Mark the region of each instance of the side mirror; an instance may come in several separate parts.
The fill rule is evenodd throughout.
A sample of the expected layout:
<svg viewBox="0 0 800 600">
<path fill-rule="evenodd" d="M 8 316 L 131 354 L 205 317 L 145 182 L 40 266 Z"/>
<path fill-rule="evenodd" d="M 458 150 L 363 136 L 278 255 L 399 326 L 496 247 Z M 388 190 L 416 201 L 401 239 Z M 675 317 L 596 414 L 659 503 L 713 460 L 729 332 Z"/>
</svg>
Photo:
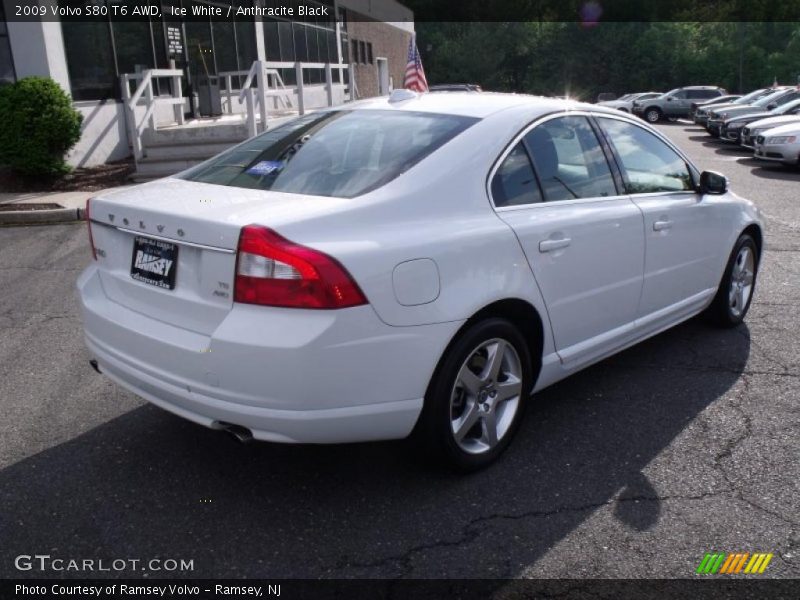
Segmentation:
<svg viewBox="0 0 800 600">
<path fill-rule="evenodd" d="M 728 186 L 728 181 L 726 177 L 720 173 L 713 171 L 703 171 L 700 176 L 700 192 L 704 194 L 723 194 L 727 192 Z"/>
<path fill-rule="evenodd" d="M 773 102 L 774 103 L 770 103 L 765 107 L 769 110 L 772 110 L 776 108 L 777 106 L 777 104 Z"/>
<path fill-rule="evenodd" d="M 673 99 L 672 97 L 667 97 L 666 100 L 670 102 L 674 100 Z"/>
</svg>

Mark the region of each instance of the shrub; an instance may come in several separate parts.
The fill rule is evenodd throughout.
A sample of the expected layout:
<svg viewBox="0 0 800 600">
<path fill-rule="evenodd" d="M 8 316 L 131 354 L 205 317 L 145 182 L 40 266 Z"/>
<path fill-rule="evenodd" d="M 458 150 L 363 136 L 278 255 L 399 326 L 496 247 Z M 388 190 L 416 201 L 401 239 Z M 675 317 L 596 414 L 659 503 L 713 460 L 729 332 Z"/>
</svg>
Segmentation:
<svg viewBox="0 0 800 600">
<path fill-rule="evenodd" d="M 26 77 L 13 84 L 0 87 L 0 164 L 4 164 L 25 175 L 56 175 L 71 170 L 64 160 L 65 153 L 74 146 L 80 138 L 82 115 L 73 108 L 70 98 L 53 79 L 38 77 Z"/>
</svg>

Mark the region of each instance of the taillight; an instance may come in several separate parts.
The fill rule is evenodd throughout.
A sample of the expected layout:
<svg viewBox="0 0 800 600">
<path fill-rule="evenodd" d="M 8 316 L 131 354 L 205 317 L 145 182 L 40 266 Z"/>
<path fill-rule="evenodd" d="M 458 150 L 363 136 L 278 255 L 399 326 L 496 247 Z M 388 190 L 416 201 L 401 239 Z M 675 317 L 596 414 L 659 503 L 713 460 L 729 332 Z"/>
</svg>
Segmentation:
<svg viewBox="0 0 800 600">
<path fill-rule="evenodd" d="M 239 241 L 234 292 L 234 301 L 243 303 L 285 307 L 319 309 L 336 309 L 366 304 L 367 300 L 357 284 L 343 266 L 335 259 L 319 251 L 291 242 L 270 229 L 250 224 L 242 229 Z"/>
<path fill-rule="evenodd" d="M 90 243 L 92 255 L 94 260 L 97 260 L 97 254 L 93 239 L 91 226 L 90 211 L 90 205 L 91 199 L 87 199 L 86 202 L 84 214 L 85 220 L 87 224 L 89 243 Z"/>
</svg>

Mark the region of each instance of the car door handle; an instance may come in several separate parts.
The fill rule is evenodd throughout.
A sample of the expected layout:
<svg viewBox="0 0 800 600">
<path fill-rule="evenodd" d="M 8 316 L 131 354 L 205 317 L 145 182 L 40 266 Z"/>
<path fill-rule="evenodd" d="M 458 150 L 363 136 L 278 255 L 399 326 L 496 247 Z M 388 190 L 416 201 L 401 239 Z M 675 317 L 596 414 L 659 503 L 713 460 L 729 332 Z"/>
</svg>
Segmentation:
<svg viewBox="0 0 800 600">
<path fill-rule="evenodd" d="M 539 251 L 542 253 L 548 252 L 567 247 L 571 244 L 571 238 L 563 238 L 559 239 L 552 239 L 544 240 L 539 242 Z"/>
<path fill-rule="evenodd" d="M 667 230 L 672 228 L 673 222 L 669 220 L 660 220 L 653 223 L 653 230 L 658 231 Z"/>
</svg>

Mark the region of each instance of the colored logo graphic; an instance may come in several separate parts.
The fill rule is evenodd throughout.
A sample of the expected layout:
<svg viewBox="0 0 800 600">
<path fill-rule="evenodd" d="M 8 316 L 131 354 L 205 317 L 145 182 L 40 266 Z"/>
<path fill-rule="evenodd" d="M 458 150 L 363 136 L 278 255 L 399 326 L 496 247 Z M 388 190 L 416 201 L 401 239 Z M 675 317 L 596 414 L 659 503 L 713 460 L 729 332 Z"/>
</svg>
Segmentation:
<svg viewBox="0 0 800 600">
<path fill-rule="evenodd" d="M 697 568 L 696 574 L 760 574 L 764 572 L 773 557 L 773 553 L 706 553 L 703 559 Z"/>
</svg>

